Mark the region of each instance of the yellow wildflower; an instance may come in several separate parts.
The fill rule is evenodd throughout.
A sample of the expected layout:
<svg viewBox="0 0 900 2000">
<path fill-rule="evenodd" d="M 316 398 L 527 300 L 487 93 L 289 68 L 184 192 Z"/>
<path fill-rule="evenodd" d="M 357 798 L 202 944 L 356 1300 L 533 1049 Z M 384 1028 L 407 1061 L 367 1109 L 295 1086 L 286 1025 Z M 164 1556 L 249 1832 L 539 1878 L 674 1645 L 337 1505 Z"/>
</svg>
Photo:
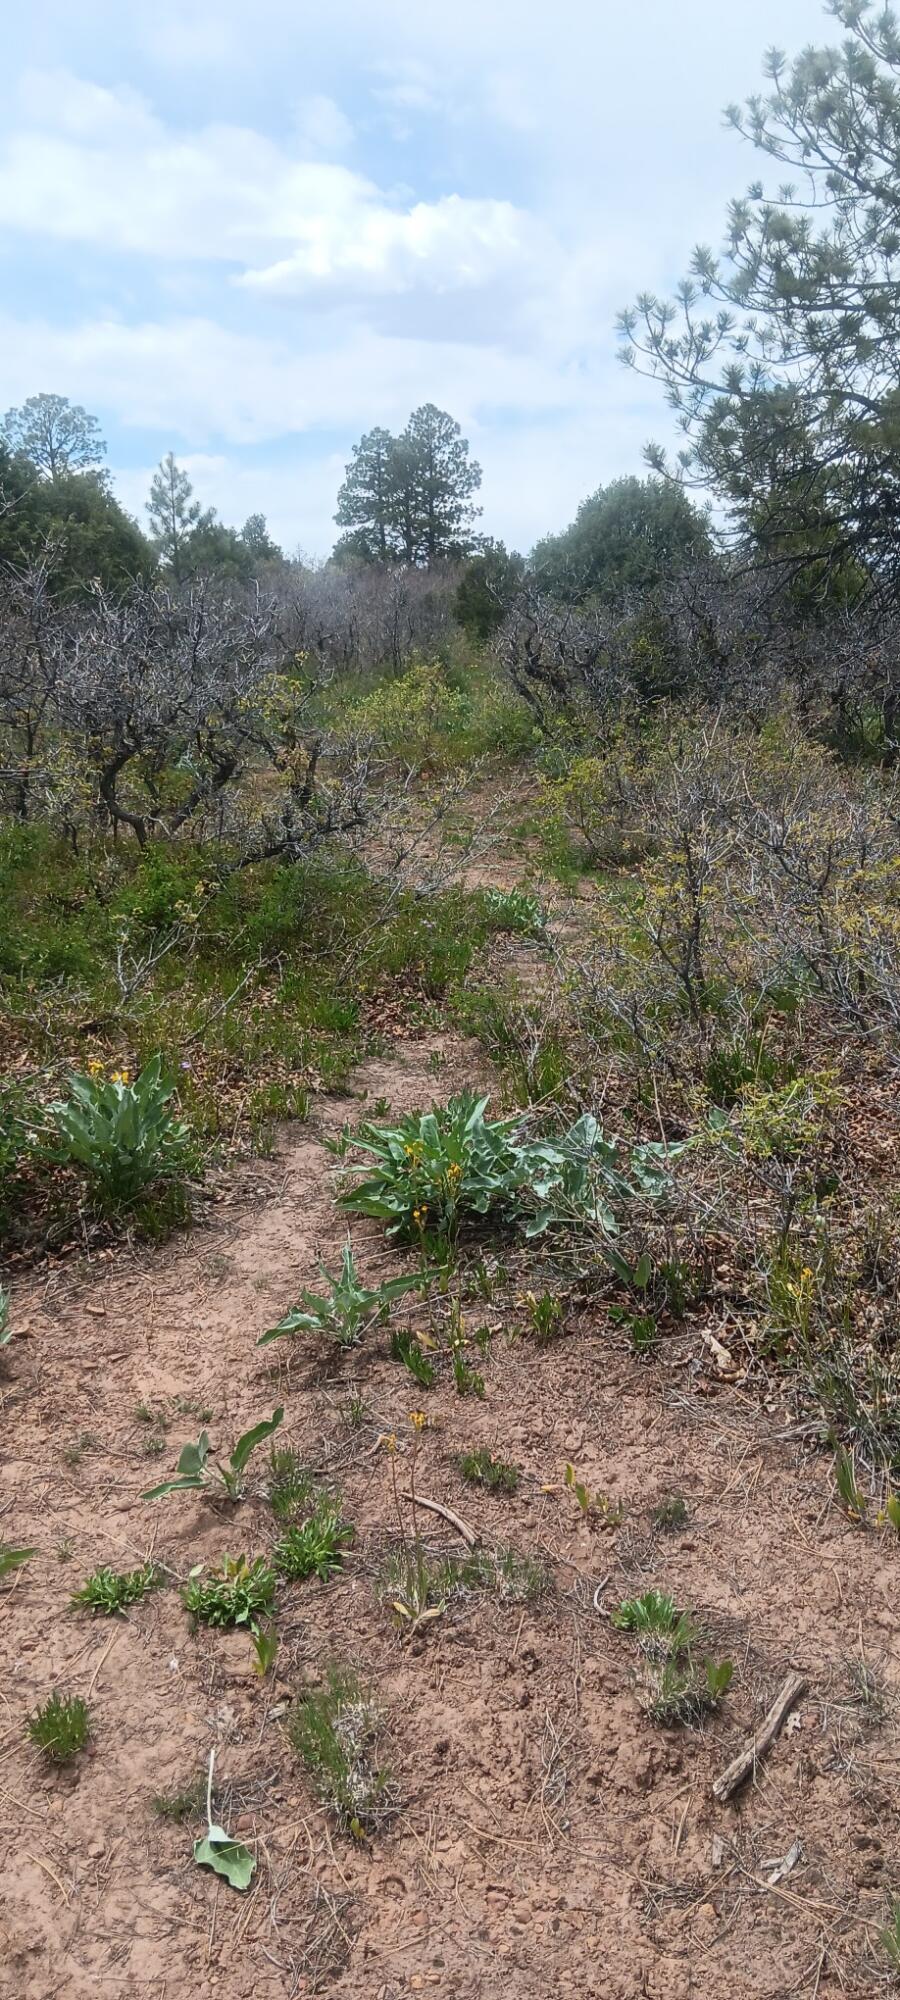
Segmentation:
<svg viewBox="0 0 900 2000">
<path fill-rule="evenodd" d="M 126 1085 L 130 1084 L 130 1071 L 124 1068 L 112 1072 L 112 1081 L 117 1084 Z"/>
<path fill-rule="evenodd" d="M 409 1419 L 417 1432 L 420 1432 L 427 1427 L 429 1420 L 426 1412 L 420 1410 L 416 1410 L 409 1413 Z"/>
</svg>

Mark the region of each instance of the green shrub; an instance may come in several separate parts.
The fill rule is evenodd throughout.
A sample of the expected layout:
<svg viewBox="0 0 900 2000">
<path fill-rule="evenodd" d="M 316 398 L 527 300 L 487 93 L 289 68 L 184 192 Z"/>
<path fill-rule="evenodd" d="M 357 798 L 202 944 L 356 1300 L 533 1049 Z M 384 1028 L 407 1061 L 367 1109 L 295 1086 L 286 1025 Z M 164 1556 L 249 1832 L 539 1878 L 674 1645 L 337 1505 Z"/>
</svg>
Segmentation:
<svg viewBox="0 0 900 2000">
<path fill-rule="evenodd" d="M 175 1086 L 163 1079 L 161 1057 L 153 1057 L 133 1083 L 124 1070 L 106 1080 L 97 1075 L 71 1074 L 69 1099 L 49 1107 L 59 1140 L 57 1157 L 66 1164 L 76 1165 L 86 1172 L 99 1207 L 110 1211 L 132 1207 L 146 1188 L 155 1181 L 180 1177 L 187 1169 L 190 1159 L 188 1130 L 169 1109 Z"/>
<path fill-rule="evenodd" d="M 148 1563 L 129 1572 L 118 1573 L 107 1567 L 102 1567 L 88 1577 L 78 1591 L 73 1594 L 71 1601 L 72 1607 L 87 1608 L 106 1615 L 123 1614 L 130 1605 L 140 1602 L 147 1593 L 161 1584 L 162 1576 L 156 1564 Z"/>
<path fill-rule="evenodd" d="M 335 1814 L 340 1825 L 358 1838 L 378 1827 L 392 1808 L 390 1776 L 374 1755 L 379 1732 L 379 1710 L 354 1671 L 333 1666 L 327 1673 L 321 1687 L 309 1690 L 294 1702 L 287 1725 L 289 1741 L 305 1766 L 324 1805 Z"/>
<path fill-rule="evenodd" d="M 344 1548 L 354 1540 L 354 1528 L 342 1517 L 339 1505 L 326 1494 L 319 1496 L 314 1512 L 303 1523 L 288 1526 L 274 1547 L 272 1554 L 273 1563 L 281 1575 L 292 1581 L 301 1580 L 313 1575 L 326 1582 L 342 1565 Z"/>
</svg>

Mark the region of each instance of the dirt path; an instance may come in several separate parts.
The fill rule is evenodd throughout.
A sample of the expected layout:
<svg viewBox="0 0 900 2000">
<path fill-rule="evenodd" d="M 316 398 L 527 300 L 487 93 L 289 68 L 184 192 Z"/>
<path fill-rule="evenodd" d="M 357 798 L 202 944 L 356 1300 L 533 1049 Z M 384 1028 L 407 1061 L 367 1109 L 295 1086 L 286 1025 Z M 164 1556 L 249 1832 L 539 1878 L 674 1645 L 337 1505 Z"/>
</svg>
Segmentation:
<svg viewBox="0 0 900 2000">
<path fill-rule="evenodd" d="M 544 1557 L 552 1587 L 534 1606 L 475 1596 L 450 1609 L 419 1645 L 404 1649 L 372 1582 L 393 1518 L 388 1460 L 376 1440 L 403 1427 L 418 1392 L 377 1333 L 353 1361 L 311 1351 L 256 1350 L 256 1337 L 339 1250 L 344 1228 L 332 1202 L 331 1163 L 314 1129 L 295 1128 L 274 1160 L 249 1166 L 203 1228 L 157 1252 L 18 1287 L 13 1310 L 20 1329 L 4 1379 L 3 1537 L 40 1553 L 4 1590 L 0 1827 L 7 1843 L 0 1992 L 24 2000 L 128 1996 L 281 2000 L 320 1991 L 345 2000 L 389 2000 L 420 1991 L 456 2000 L 638 2000 L 870 1996 L 875 1987 L 869 1948 L 896 1877 L 898 1791 L 896 1565 L 877 1533 L 859 1535 L 828 1505 L 824 1473 L 768 1431 L 755 1405 L 692 1374 L 683 1345 L 649 1368 L 590 1312 L 551 1348 L 494 1338 L 484 1401 L 432 1390 L 419 1482 L 486 1537 Z M 71 1591 L 100 1563 L 128 1569 L 150 1553 L 181 1581 L 203 1559 L 269 1547 L 273 1524 L 256 1475 L 235 1515 L 192 1495 L 149 1504 L 138 1497 L 205 1422 L 219 1444 L 282 1401 L 286 1436 L 340 1490 L 358 1542 L 337 1580 L 284 1587 L 275 1678 L 254 1678 L 246 1635 L 191 1630 L 174 1586 L 151 1595 L 124 1620 L 92 1622 L 67 1608 Z M 332 1657 L 361 1666 L 386 1708 L 403 1811 L 371 1846 L 333 1834 L 285 1740 L 284 1702 Z M 703 1732 L 654 1728 L 638 1704 L 635 1642 L 611 1629 L 593 1597 L 607 1575 L 601 1606 L 654 1582 L 696 1610 L 737 1667 L 735 1688 Z M 253 1892 L 242 1898 L 192 1864 L 196 1827 L 155 1818 L 150 1799 L 194 1780 L 215 1745 L 222 1813 L 259 1856 Z M 445 1036 L 365 1067 L 356 1088 L 407 1109 L 473 1080 L 474 1051 Z M 24 1717 L 55 1685 L 88 1697 L 96 1721 L 93 1751 L 73 1772 L 47 1775 L 23 1739 Z M 811 1688 L 754 1783 L 725 1808 L 712 1803 L 711 1781 L 752 1730 L 790 1665 L 803 1670 Z M 500 1451 L 523 1475 L 511 1500 L 464 1487 L 455 1455 L 480 1444 Z M 620 1528 L 587 1527 L 561 1481 L 565 1462 L 625 1506 Z M 687 1502 L 687 1525 L 666 1536 L 651 1526 L 655 1504 L 675 1492 Z M 364 1227 L 353 1232 L 366 1274 L 388 1268 L 384 1246 Z M 324 1103 L 320 1123 L 333 1130 L 362 1106 Z M 766 1883 L 797 1839 L 801 1858 L 782 1882 Z M 139 1406 L 166 1415 L 169 1429 L 138 1419 Z M 350 1421 L 351 1392 L 365 1403 L 363 1423 Z"/>
</svg>

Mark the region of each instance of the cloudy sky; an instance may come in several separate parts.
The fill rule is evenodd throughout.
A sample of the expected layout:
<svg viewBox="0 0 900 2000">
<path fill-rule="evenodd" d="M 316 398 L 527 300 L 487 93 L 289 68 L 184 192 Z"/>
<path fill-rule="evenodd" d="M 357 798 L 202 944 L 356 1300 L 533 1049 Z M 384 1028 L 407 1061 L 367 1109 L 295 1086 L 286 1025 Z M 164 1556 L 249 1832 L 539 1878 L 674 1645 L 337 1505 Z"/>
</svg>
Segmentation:
<svg viewBox="0 0 900 2000">
<path fill-rule="evenodd" d="M 413 406 L 430 399 L 458 417 L 483 468 L 483 527 L 522 548 L 569 518 L 583 493 L 640 463 L 645 439 L 668 432 L 661 396 L 616 362 L 615 313 L 640 289 L 665 290 L 684 268 L 694 241 L 719 242 L 726 201 L 755 173 L 754 155 L 721 125 L 722 106 L 757 87 L 763 48 L 834 39 L 835 23 L 811 0 L 498 0 L 327 0 L 31 0 L 6 15 L 0 142 L 0 410 L 47 389 L 83 403 L 101 419 L 119 497 L 139 515 L 154 464 L 169 447 L 189 469 L 199 496 L 235 525 L 260 508 L 286 549 L 324 555 L 334 541 L 333 504 L 350 444 L 375 423 L 399 429 Z"/>
</svg>

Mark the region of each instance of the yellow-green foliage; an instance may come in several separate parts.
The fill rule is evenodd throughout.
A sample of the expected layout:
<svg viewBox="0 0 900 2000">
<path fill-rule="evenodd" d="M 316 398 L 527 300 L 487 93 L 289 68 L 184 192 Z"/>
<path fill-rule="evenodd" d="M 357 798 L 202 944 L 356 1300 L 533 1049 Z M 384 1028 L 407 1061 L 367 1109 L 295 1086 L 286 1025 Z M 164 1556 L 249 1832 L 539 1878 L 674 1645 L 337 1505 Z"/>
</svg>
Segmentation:
<svg viewBox="0 0 900 2000">
<path fill-rule="evenodd" d="M 466 673 L 464 687 L 451 685 L 438 662 L 419 662 L 400 679 L 386 682 L 339 712 L 338 729 L 341 736 L 370 738 L 383 755 L 409 768 L 424 767 L 435 770 L 466 762 L 479 755 L 512 754 L 527 747 L 531 723 L 524 705 L 485 669 L 472 669 Z"/>
<path fill-rule="evenodd" d="M 832 1070 L 822 1070 L 799 1077 L 780 1087 L 751 1084 L 742 1087 L 735 1121 L 748 1151 L 758 1158 L 794 1158 L 821 1141 L 831 1116 L 843 1100 L 843 1094 L 837 1085 Z"/>
</svg>

